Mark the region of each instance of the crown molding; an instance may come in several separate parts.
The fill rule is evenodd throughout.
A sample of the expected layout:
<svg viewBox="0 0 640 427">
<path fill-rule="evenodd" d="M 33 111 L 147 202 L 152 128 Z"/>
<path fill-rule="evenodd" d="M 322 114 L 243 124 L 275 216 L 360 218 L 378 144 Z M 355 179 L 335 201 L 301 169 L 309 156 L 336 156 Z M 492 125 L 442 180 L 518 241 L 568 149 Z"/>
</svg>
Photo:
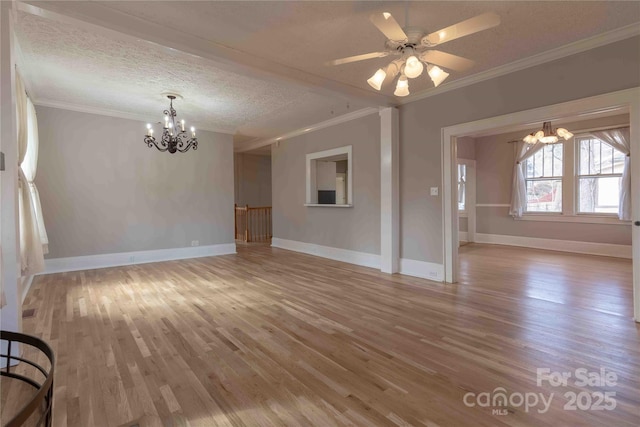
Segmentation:
<svg viewBox="0 0 640 427">
<path fill-rule="evenodd" d="M 418 94 L 398 100 L 399 105 L 404 105 L 447 92 L 461 88 L 521 70 L 546 63 L 619 41 L 640 35 L 640 24 L 635 23 L 617 29 L 574 42 L 519 60 L 462 78 Z"/>
<path fill-rule="evenodd" d="M 153 122 L 157 121 L 157 117 L 152 119 L 149 115 L 132 113 L 98 107 L 94 107 L 40 98 L 31 101 L 37 106 L 41 106 L 92 114 L 133 120 L 145 122 Z M 236 131 L 233 129 L 197 126 L 198 130 L 208 131 L 233 135 Z"/>
<path fill-rule="evenodd" d="M 236 144 L 234 151 L 240 153 L 257 149 L 277 142 L 295 137 L 304 134 L 310 133 L 318 130 L 364 117 L 379 112 L 379 108 L 368 107 L 349 113 L 309 126 L 291 131 L 276 137 L 264 138 L 259 138 L 242 143 Z"/>
</svg>

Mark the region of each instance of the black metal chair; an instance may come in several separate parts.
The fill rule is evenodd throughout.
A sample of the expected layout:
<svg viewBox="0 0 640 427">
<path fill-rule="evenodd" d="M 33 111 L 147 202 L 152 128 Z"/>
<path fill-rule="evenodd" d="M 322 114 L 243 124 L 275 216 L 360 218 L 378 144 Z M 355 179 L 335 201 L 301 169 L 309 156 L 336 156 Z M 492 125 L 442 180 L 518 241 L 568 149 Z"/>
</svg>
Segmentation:
<svg viewBox="0 0 640 427">
<path fill-rule="evenodd" d="M 21 426 L 40 408 L 42 408 L 42 413 L 35 425 L 50 427 L 52 422 L 53 386 L 53 380 L 55 361 L 54 353 L 49 345 L 37 337 L 19 333 L 7 331 L 0 331 L 0 341 L 5 341 L 7 344 L 7 354 L 0 354 L 0 360 L 4 359 L 6 363 L 5 367 L 0 371 L 0 375 L 20 380 L 29 384 L 34 387 L 37 391 L 23 406 L 15 416 L 4 425 L 4 427 L 17 427 Z M 28 345 L 36 348 L 46 355 L 50 362 L 50 368 L 48 371 L 38 364 L 30 360 L 20 357 L 11 355 L 12 345 L 19 343 Z M 43 374 L 45 379 L 42 383 L 38 383 L 35 379 L 11 371 L 11 367 L 12 361 L 16 361 L 23 362 L 35 368 Z"/>
</svg>

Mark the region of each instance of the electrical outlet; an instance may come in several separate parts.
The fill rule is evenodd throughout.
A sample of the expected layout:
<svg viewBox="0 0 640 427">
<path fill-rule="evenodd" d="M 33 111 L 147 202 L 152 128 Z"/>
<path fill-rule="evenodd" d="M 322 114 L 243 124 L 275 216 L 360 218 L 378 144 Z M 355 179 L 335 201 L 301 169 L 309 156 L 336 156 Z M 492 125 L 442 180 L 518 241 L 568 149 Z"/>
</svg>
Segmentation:
<svg viewBox="0 0 640 427">
<path fill-rule="evenodd" d="M 437 272 L 431 271 L 428 273 L 429 277 L 433 278 L 437 278 L 438 275 Z"/>
<path fill-rule="evenodd" d="M 430 195 L 433 196 L 438 196 L 438 189 L 439 191 L 438 187 L 431 187 L 430 190 Z"/>
<path fill-rule="evenodd" d="M 135 258 L 134 256 L 130 256 L 129 258 L 129 262 L 133 263 L 134 261 L 135 263 Z"/>
<path fill-rule="evenodd" d="M 194 240 L 192 241 L 191 242 L 191 246 L 194 247 L 199 246 L 199 242 L 198 240 Z"/>
</svg>

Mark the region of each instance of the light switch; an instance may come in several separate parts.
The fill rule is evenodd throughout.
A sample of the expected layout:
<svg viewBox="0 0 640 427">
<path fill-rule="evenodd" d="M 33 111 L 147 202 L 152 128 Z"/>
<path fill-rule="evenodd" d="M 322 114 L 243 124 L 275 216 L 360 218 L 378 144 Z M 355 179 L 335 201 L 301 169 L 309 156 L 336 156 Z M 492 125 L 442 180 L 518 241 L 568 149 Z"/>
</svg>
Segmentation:
<svg viewBox="0 0 640 427">
<path fill-rule="evenodd" d="M 438 187 L 432 187 L 431 186 L 430 191 L 431 196 L 438 196 Z"/>
</svg>

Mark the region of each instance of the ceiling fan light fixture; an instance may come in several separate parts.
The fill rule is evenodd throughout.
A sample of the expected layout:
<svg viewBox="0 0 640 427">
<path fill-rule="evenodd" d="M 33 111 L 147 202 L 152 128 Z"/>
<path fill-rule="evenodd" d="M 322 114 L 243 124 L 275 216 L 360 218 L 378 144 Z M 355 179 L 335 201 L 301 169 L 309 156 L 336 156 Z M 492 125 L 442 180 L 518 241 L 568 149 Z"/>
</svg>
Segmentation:
<svg viewBox="0 0 640 427">
<path fill-rule="evenodd" d="M 397 82 L 396 88 L 394 92 L 394 95 L 402 97 L 410 94 L 409 90 L 407 77 L 403 74 L 399 78 Z"/>
<path fill-rule="evenodd" d="M 570 132 L 564 128 L 558 128 L 556 131 L 557 135 L 567 140 L 571 139 L 573 137 L 573 133 Z"/>
<path fill-rule="evenodd" d="M 386 71 L 381 68 L 376 71 L 376 72 L 372 77 L 367 80 L 367 83 L 373 88 L 379 91 L 386 77 Z"/>
<path fill-rule="evenodd" d="M 435 86 L 436 87 L 444 81 L 449 75 L 449 73 L 447 73 L 437 66 L 429 64 L 427 67 L 428 73 L 433 82 Z"/>
<path fill-rule="evenodd" d="M 534 144 L 538 141 L 545 144 L 553 144 L 559 141 L 559 137 L 568 140 L 572 138 L 573 134 L 565 128 L 559 128 L 554 131 L 551 126 L 551 122 L 549 121 L 543 123 L 543 128 L 536 132 L 528 135 L 523 138 L 523 141 L 530 144 Z"/>
<path fill-rule="evenodd" d="M 422 63 L 415 55 L 411 55 L 406 61 L 404 72 L 405 72 L 406 77 L 410 78 L 414 78 L 419 77 L 422 73 L 424 68 Z"/>
</svg>

